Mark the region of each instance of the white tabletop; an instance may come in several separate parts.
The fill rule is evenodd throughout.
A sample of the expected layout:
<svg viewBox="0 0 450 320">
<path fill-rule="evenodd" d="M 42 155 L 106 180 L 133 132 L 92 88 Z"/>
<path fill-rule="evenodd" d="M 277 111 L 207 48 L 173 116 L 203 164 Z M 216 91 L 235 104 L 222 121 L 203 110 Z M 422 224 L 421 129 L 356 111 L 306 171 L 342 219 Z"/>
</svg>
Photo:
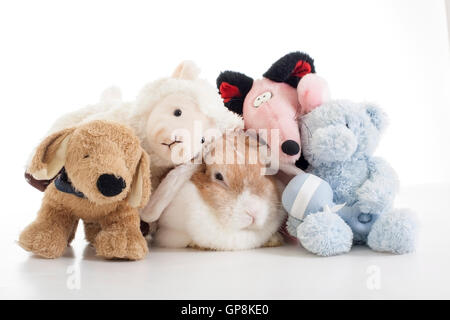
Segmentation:
<svg viewBox="0 0 450 320">
<path fill-rule="evenodd" d="M 450 298 L 450 240 L 448 226 L 450 222 L 449 206 L 450 185 L 425 185 L 403 189 L 397 201 L 398 206 L 410 206 L 418 212 L 422 223 L 422 229 L 419 247 L 417 253 L 401 256 L 373 252 L 365 247 L 355 247 L 349 254 L 327 258 L 316 257 L 297 246 L 289 246 L 237 252 L 210 252 L 190 250 L 171 250 L 153 247 L 145 260 L 137 262 L 106 261 L 96 257 L 94 252 L 84 241 L 82 231 L 79 231 L 72 247 L 67 249 L 64 257 L 54 260 L 40 259 L 24 251 L 14 243 L 20 230 L 33 215 L 28 213 L 18 224 L 16 218 L 8 221 L 2 227 L 4 240 L 0 242 L 0 247 L 4 259 L 0 266 L 0 298 L 51 299 L 89 299 L 93 298 L 110 299 L 116 298 L 131 299 L 277 299 L 342 298 L 356 299 L 369 298 L 377 299 L 404 298 Z"/>
</svg>

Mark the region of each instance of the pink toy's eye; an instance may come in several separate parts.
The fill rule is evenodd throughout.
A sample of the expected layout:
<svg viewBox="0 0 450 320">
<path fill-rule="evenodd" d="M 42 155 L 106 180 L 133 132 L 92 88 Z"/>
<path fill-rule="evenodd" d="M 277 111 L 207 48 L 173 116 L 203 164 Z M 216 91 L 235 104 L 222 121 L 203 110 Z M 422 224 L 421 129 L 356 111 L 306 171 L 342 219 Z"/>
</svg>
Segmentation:
<svg viewBox="0 0 450 320">
<path fill-rule="evenodd" d="M 271 92 L 267 91 L 257 97 L 254 101 L 253 105 L 256 109 L 257 108 L 264 103 L 270 100 L 272 96 Z"/>
</svg>

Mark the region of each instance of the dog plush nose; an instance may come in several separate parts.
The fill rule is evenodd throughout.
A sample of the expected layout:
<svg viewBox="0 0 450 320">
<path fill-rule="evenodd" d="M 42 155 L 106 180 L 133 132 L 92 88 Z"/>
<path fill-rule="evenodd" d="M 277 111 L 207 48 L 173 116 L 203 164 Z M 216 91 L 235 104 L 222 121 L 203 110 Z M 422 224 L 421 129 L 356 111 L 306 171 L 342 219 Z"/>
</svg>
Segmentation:
<svg viewBox="0 0 450 320">
<path fill-rule="evenodd" d="M 101 194 L 107 197 L 112 197 L 117 195 L 121 193 L 126 186 L 126 184 L 123 178 L 114 176 L 115 175 L 109 174 L 103 174 L 98 178 L 97 183 L 97 187 Z"/>
<path fill-rule="evenodd" d="M 282 143 L 281 148 L 284 153 L 291 156 L 294 155 L 298 154 L 300 150 L 300 147 L 298 143 L 292 140 L 286 140 L 286 141 Z"/>
</svg>

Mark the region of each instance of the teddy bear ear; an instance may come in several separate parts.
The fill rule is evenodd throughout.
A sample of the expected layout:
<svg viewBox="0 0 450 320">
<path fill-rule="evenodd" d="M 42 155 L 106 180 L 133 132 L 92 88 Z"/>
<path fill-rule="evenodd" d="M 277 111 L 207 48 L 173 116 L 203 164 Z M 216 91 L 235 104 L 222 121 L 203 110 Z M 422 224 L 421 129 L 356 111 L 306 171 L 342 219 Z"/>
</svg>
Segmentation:
<svg viewBox="0 0 450 320">
<path fill-rule="evenodd" d="M 365 105 L 365 109 L 375 127 L 381 132 L 388 126 L 389 121 L 387 115 L 381 108 L 377 106 L 372 104 Z"/>
<path fill-rule="evenodd" d="M 187 60 L 182 62 L 181 62 L 174 71 L 172 75 L 173 78 L 180 79 L 189 80 L 193 80 L 197 79 L 200 73 L 200 68 L 192 61 Z"/>
<path fill-rule="evenodd" d="M 300 80 L 307 74 L 311 73 L 315 73 L 314 61 L 308 54 L 301 52 L 293 52 L 284 56 L 274 63 L 263 75 L 267 79 L 277 82 L 282 82 L 286 83 L 295 88 L 296 88 Z"/>
<path fill-rule="evenodd" d="M 245 98 L 251 89 L 253 85 L 253 79 L 249 77 L 244 74 L 237 72 L 230 71 L 226 71 L 221 73 L 218 77 L 216 81 L 217 87 L 226 107 L 231 111 L 236 113 L 242 116 L 243 110 L 243 106 Z"/>
</svg>

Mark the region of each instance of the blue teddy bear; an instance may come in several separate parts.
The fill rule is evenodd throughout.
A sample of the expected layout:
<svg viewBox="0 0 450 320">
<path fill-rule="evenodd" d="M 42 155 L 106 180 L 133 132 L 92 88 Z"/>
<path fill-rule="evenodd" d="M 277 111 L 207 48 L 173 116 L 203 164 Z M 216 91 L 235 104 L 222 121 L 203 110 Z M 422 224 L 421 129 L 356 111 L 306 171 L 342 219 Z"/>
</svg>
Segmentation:
<svg viewBox="0 0 450 320">
<path fill-rule="evenodd" d="M 397 175 L 386 161 L 372 155 L 387 124 L 387 118 L 384 112 L 374 105 L 335 100 L 323 104 L 302 117 L 299 122 L 301 131 L 302 155 L 309 165 L 306 170 L 309 174 L 296 176 L 287 186 L 283 195 L 283 205 L 290 214 L 287 224 L 287 229 L 290 234 L 297 237 L 306 249 L 318 255 L 327 256 L 348 252 L 353 244 L 367 244 L 372 250 L 401 254 L 413 251 L 415 246 L 416 226 L 414 215 L 408 210 L 391 210 L 398 187 Z M 305 198 L 314 200 L 305 204 Z M 301 209 L 301 213 L 293 212 L 294 206 L 297 211 Z M 300 200 L 293 206 L 296 198 Z"/>
</svg>

